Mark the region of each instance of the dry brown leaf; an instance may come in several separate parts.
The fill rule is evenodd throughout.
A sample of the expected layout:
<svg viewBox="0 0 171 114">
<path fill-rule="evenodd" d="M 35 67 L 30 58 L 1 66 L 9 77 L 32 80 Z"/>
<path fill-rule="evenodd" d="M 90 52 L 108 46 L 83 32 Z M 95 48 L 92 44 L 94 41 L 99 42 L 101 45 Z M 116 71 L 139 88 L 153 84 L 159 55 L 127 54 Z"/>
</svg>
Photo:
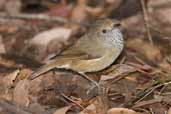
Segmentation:
<svg viewBox="0 0 171 114">
<path fill-rule="evenodd" d="M 28 89 L 29 81 L 26 79 L 19 81 L 14 89 L 13 96 L 13 98 L 14 102 L 22 106 L 28 106 L 29 102 L 29 94 Z"/>
<path fill-rule="evenodd" d="M 27 55 L 31 57 L 29 58 L 33 58 L 37 60 L 37 61 L 41 61 L 41 63 L 43 59 L 44 60 L 47 56 L 47 55 L 51 53 L 51 54 L 55 52 L 56 53 L 60 51 L 63 45 L 67 43 L 67 42 L 70 37 L 72 30 L 68 28 L 60 27 L 56 28 L 53 28 L 53 29 L 41 32 L 31 39 L 28 46 L 27 46 L 25 50 L 27 50 Z"/>
<path fill-rule="evenodd" d="M 59 28 L 56 28 L 46 31 L 40 33 L 35 36 L 30 42 L 30 44 L 36 44 L 46 46 L 48 45 L 50 41 L 54 40 L 58 40 L 62 42 L 66 42 L 70 36 L 71 34 L 71 29 L 61 27 L 57 27 Z"/>
<path fill-rule="evenodd" d="M 21 7 L 22 3 L 21 5 L 21 0 L 8 0 L 8 2 L 6 2 L 5 6 L 5 10 L 9 13 L 15 15 L 13 14 L 17 14 L 20 13 Z"/>
<path fill-rule="evenodd" d="M 17 75 L 18 77 L 19 70 L 16 70 L 11 73 L 6 73 L 6 76 L 5 76 L 1 78 L 0 87 L 0 98 L 2 98 L 8 100 L 12 100 L 13 98 L 12 99 L 13 93 L 13 89 L 12 88 L 14 85 L 14 80 L 15 82 Z"/>
<path fill-rule="evenodd" d="M 6 0 L 0 0 L 0 9 L 1 11 L 4 7 L 5 6 Z"/>
<path fill-rule="evenodd" d="M 99 7 L 93 8 L 91 7 L 87 7 L 86 9 L 88 13 L 95 17 L 99 17 L 98 16 L 102 15 L 102 14 L 104 10 L 103 8 Z"/>
<path fill-rule="evenodd" d="M 2 36 L 0 36 L 0 53 L 3 54 L 1 53 L 6 53 L 5 46 L 3 43 Z"/>
<path fill-rule="evenodd" d="M 152 29 L 156 30 L 164 36 L 169 36 L 171 35 L 170 30 L 171 32 L 171 19 L 170 17 L 171 9 L 170 5 L 171 7 L 171 1 L 169 0 L 150 0 L 148 5 L 149 7 L 149 12 L 151 19 L 152 17 L 151 22 L 152 24 L 150 25 L 153 25 Z M 163 38 L 164 37 L 160 38 L 163 39 Z"/>
<path fill-rule="evenodd" d="M 15 71 L 9 74 L 7 75 L 9 76 L 5 76 L 3 79 L 3 83 L 7 88 L 12 86 L 14 83 L 14 82 L 20 71 L 21 70 L 15 70 Z"/>
<path fill-rule="evenodd" d="M 85 21 L 86 17 L 87 17 L 86 6 L 86 0 L 77 0 L 78 4 L 77 2 L 76 8 L 75 6 L 71 14 L 71 19 L 74 20 L 78 20 L 76 21 L 81 22 Z"/>
<path fill-rule="evenodd" d="M 80 114 L 99 114 L 95 111 L 97 110 L 95 105 L 93 104 L 91 104 L 84 109 L 84 110 L 79 113 Z"/>
<path fill-rule="evenodd" d="M 104 97 L 106 96 L 97 96 L 95 100 L 88 106 L 82 111 L 78 114 L 105 114 L 109 107 L 108 104 L 108 100 L 107 102 L 105 98 Z"/>
<path fill-rule="evenodd" d="M 141 54 L 142 57 L 144 57 L 153 62 L 160 61 L 161 61 L 162 57 L 162 55 L 159 48 L 158 47 L 154 45 L 150 45 L 150 43 L 148 42 L 146 42 L 139 38 L 135 38 L 134 40 L 130 39 L 127 43 L 127 47 L 137 52 L 137 54 Z"/>
<path fill-rule="evenodd" d="M 71 11 L 71 8 L 73 8 L 69 5 L 63 2 L 59 3 L 53 3 L 51 0 L 51 2 L 47 0 L 43 0 L 42 2 L 49 8 L 49 11 L 45 13 L 47 13 L 49 15 L 53 16 L 68 17 Z"/>
<path fill-rule="evenodd" d="M 124 108 L 112 108 L 108 110 L 107 114 L 141 114 L 130 109 Z"/>
<path fill-rule="evenodd" d="M 47 111 L 46 110 L 45 106 L 43 106 L 38 103 L 31 103 L 33 104 L 29 104 L 29 109 L 33 112 L 34 112 L 38 114 L 43 114 Z"/>
<path fill-rule="evenodd" d="M 170 72 L 171 66 L 168 62 L 167 60 L 163 60 L 159 65 L 163 70 Z"/>
<path fill-rule="evenodd" d="M 72 107 L 70 106 L 65 106 L 67 107 L 63 107 L 61 108 L 56 110 L 53 114 L 66 114 L 66 112 Z"/>
<path fill-rule="evenodd" d="M 128 65 L 124 64 L 122 65 L 121 65 L 112 72 L 110 76 L 109 75 L 105 76 L 107 75 L 102 75 L 100 81 L 103 81 L 112 79 L 116 78 L 116 77 L 121 75 L 124 74 L 134 72 L 136 71 L 136 69 Z"/>
<path fill-rule="evenodd" d="M 168 113 L 169 114 L 171 114 L 171 108 L 169 108 Z"/>
<path fill-rule="evenodd" d="M 155 103 L 152 105 L 148 105 L 148 109 L 149 108 L 151 113 L 154 114 L 164 114 L 166 111 L 166 107 L 161 103 Z M 170 99 L 169 98 L 169 100 L 170 100 Z"/>
<path fill-rule="evenodd" d="M 171 0 L 151 0 L 149 1 L 149 5 L 157 5 L 166 4 L 169 3 L 167 2 Z"/>
</svg>

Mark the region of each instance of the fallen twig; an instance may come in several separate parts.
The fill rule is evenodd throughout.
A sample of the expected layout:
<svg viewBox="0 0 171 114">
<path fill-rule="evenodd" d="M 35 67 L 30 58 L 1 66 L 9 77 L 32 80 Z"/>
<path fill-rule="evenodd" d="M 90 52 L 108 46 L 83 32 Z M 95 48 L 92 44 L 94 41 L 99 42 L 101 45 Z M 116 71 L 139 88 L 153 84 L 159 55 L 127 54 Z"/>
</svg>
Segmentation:
<svg viewBox="0 0 171 114">
<path fill-rule="evenodd" d="M 24 13 L 20 14 L 10 14 L 2 12 L 0 12 L 0 18 L 7 18 L 18 19 L 33 20 L 40 20 L 49 21 L 53 21 L 61 23 L 68 23 L 68 20 L 64 18 L 55 16 L 50 16 L 42 14 L 22 14 Z"/>
<path fill-rule="evenodd" d="M 148 13 L 146 9 L 144 0 L 140 0 L 141 2 L 141 4 L 143 12 L 143 16 L 145 23 L 144 22 L 147 33 L 148 38 L 151 44 L 153 45 L 153 42 L 152 37 L 150 31 L 149 20 Z"/>
<path fill-rule="evenodd" d="M 162 101 L 162 99 L 151 99 L 153 100 L 148 100 L 139 102 L 135 104 L 132 108 L 136 108 L 141 107 L 148 105 L 155 104 L 153 103 L 158 103 Z"/>
<path fill-rule="evenodd" d="M 135 104 L 140 102 L 141 101 L 149 95 L 156 89 L 162 86 L 167 86 L 165 85 L 171 84 L 171 81 L 165 83 L 159 84 L 151 88 L 149 88 L 148 92 L 137 101 L 136 100 Z"/>
<path fill-rule="evenodd" d="M 79 107 L 83 110 L 85 109 L 82 105 L 76 102 L 75 101 L 64 94 L 62 92 L 61 96 L 68 100 Z"/>
</svg>

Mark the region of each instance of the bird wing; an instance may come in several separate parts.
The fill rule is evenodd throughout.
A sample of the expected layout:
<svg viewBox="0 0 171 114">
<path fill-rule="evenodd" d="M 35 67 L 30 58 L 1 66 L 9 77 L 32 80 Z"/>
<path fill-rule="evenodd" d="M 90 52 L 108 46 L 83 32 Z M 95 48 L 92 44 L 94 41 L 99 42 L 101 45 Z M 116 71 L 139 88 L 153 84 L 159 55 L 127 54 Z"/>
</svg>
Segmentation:
<svg viewBox="0 0 171 114">
<path fill-rule="evenodd" d="M 91 47 L 90 42 L 93 43 L 90 41 L 88 46 L 86 40 L 85 41 L 81 41 L 80 43 L 80 39 L 76 44 L 68 48 L 62 52 L 58 55 L 55 56 L 51 58 L 51 60 L 56 59 L 78 59 L 82 60 L 95 59 L 100 57 L 102 56 L 100 56 L 95 53 L 91 53 L 92 48 Z M 95 45 L 94 43 L 93 45 Z"/>
<path fill-rule="evenodd" d="M 85 60 L 98 58 L 99 57 L 92 54 L 90 54 L 80 50 L 77 50 L 72 48 L 70 49 L 65 51 L 58 56 L 57 55 L 55 59 L 72 59 L 70 60 L 76 59 Z"/>
</svg>

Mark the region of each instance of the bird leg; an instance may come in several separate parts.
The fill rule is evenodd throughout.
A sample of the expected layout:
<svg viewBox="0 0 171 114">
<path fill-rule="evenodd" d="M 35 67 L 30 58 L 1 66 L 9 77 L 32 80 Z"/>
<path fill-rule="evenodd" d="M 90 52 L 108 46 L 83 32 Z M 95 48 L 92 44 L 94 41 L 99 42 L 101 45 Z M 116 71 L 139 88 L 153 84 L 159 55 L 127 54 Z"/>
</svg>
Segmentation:
<svg viewBox="0 0 171 114">
<path fill-rule="evenodd" d="M 88 77 L 85 73 L 79 72 L 78 73 L 78 74 L 92 83 L 99 89 L 100 87 L 98 83 L 92 79 Z"/>
</svg>

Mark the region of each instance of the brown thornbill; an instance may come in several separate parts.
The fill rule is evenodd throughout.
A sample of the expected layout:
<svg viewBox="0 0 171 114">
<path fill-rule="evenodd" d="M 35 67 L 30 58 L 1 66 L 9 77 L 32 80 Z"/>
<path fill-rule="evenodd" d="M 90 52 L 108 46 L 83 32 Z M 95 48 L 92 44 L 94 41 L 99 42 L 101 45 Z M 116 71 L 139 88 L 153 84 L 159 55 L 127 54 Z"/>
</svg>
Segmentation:
<svg viewBox="0 0 171 114">
<path fill-rule="evenodd" d="M 94 72 L 102 70 L 109 66 L 115 61 L 122 51 L 124 46 L 123 37 L 123 36 L 120 29 L 120 22 L 116 20 L 108 19 L 102 19 L 95 21 L 90 27 L 86 34 L 81 37 L 74 45 L 65 50 L 60 54 L 51 60 L 31 74 L 32 75 L 27 78 L 31 80 L 52 69 L 54 68 L 63 69 L 69 69 L 75 71 L 84 76 L 87 78 L 84 74 L 87 72 Z"/>
</svg>

